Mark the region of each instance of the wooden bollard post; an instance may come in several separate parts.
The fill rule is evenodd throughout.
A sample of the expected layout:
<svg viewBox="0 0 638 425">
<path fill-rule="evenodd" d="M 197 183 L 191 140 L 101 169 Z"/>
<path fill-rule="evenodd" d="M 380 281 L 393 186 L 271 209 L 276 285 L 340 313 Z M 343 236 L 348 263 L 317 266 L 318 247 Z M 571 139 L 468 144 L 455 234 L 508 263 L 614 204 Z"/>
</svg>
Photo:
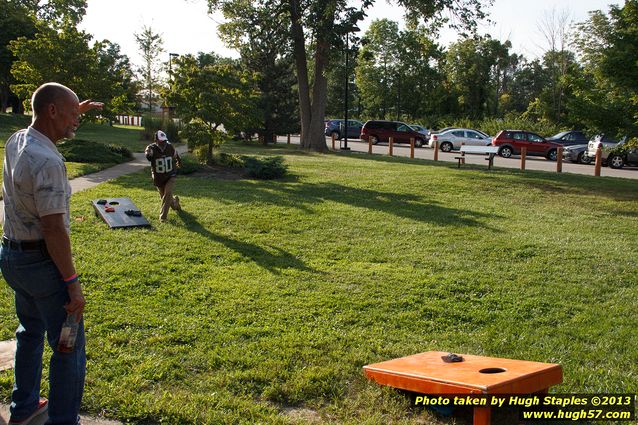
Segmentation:
<svg viewBox="0 0 638 425">
<path fill-rule="evenodd" d="M 525 171 L 526 161 L 526 151 L 527 153 L 526 147 L 522 147 L 521 150 L 521 170 Z"/>
<path fill-rule="evenodd" d="M 368 154 L 372 154 L 372 137 L 370 136 L 368 136 Z"/>
<path fill-rule="evenodd" d="M 389 139 L 389 156 L 393 156 L 393 147 L 394 139 L 395 138 L 391 137 Z"/>
<path fill-rule="evenodd" d="M 289 134 L 287 134 L 287 144 L 290 144 L 291 142 L 291 135 Z"/>
<path fill-rule="evenodd" d="M 414 159 L 415 140 L 414 138 L 410 138 L 410 158 L 413 159 Z"/>
<path fill-rule="evenodd" d="M 600 146 L 596 149 L 595 160 L 595 174 L 593 174 L 597 177 L 601 175 L 602 159 L 602 150 Z"/>
<path fill-rule="evenodd" d="M 332 144 L 332 150 L 335 150 L 335 140 L 336 138 L 334 132 L 331 136 Z"/>
<path fill-rule="evenodd" d="M 273 136 L 273 143 L 276 144 L 277 144 L 277 142 L 278 138 L 276 133 L 274 133 Z"/>
<path fill-rule="evenodd" d="M 561 146 L 557 148 L 557 156 L 556 160 L 557 164 L 556 165 L 557 173 L 561 173 L 562 171 L 563 148 L 562 146 Z"/>
<path fill-rule="evenodd" d="M 462 159 L 461 160 L 462 165 L 465 165 L 465 152 L 461 152 L 461 156 L 464 158 Z M 462 147 L 466 144 L 463 142 L 461 142 L 461 147 Z"/>
<path fill-rule="evenodd" d="M 434 145 L 434 161 L 438 161 L 439 145 L 438 139 Z"/>
</svg>

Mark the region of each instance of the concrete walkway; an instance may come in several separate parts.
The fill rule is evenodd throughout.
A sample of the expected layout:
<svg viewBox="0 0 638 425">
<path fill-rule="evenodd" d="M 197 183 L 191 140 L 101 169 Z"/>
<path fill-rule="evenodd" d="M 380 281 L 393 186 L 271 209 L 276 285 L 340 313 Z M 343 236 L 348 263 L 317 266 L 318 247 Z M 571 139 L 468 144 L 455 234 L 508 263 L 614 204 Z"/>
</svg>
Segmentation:
<svg viewBox="0 0 638 425">
<path fill-rule="evenodd" d="M 72 193 L 76 193 L 96 186 L 102 183 L 119 177 L 128 174 L 140 171 L 149 166 L 149 162 L 145 158 L 143 153 L 135 153 L 133 160 L 101 171 L 96 173 L 83 176 L 70 180 Z M 15 340 L 0 341 L 0 371 L 12 368 L 15 351 Z M 107 421 L 83 416 L 81 421 L 83 425 L 121 425 L 120 422 Z M 9 406 L 5 404 L 0 403 L 0 425 L 7 425 L 9 418 Z M 43 415 L 31 421 L 28 425 L 43 425 L 47 418 L 47 415 Z M 0 223 L 4 223 L 4 203 L 0 200 Z M 176 148 L 179 154 L 186 152 L 187 147 L 183 145 Z"/>
</svg>

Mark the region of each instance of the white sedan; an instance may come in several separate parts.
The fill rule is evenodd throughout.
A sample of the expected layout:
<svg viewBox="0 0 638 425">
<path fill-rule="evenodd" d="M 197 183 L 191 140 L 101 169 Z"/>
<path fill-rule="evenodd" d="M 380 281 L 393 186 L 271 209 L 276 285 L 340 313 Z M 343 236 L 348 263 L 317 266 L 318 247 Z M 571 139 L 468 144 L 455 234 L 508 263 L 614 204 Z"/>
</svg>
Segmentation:
<svg viewBox="0 0 638 425">
<path fill-rule="evenodd" d="M 491 137 L 484 133 L 473 129 L 454 128 L 432 134 L 429 141 L 429 146 L 433 149 L 437 141 L 441 151 L 448 152 L 460 149 L 462 144 L 469 146 L 485 146 L 491 144 Z"/>
</svg>

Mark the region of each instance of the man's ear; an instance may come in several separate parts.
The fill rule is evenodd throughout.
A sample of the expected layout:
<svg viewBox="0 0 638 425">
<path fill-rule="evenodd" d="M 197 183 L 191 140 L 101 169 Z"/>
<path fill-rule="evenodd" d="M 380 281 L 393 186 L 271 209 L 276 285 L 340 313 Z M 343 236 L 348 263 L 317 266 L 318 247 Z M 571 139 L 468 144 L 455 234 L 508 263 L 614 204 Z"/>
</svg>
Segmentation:
<svg viewBox="0 0 638 425">
<path fill-rule="evenodd" d="M 55 118 L 59 111 L 55 103 L 50 103 L 47 107 L 46 111 L 49 118 Z"/>
</svg>

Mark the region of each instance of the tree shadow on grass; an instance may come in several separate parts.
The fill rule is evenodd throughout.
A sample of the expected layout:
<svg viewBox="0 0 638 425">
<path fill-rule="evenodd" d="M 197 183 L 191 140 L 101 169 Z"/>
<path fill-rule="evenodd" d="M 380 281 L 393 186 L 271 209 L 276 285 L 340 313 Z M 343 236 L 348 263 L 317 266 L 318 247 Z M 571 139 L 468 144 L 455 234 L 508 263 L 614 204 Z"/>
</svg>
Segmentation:
<svg viewBox="0 0 638 425">
<path fill-rule="evenodd" d="M 199 223 L 194 215 L 182 210 L 177 212 L 178 217 L 183 221 L 187 229 L 203 236 L 214 242 L 220 243 L 232 250 L 251 260 L 261 267 L 276 275 L 280 275 L 280 270 L 284 269 L 293 268 L 302 271 L 314 273 L 319 272 L 307 266 L 300 260 L 291 254 L 277 247 L 269 247 L 276 252 L 273 253 L 257 245 L 229 238 L 212 232 Z"/>
<path fill-rule="evenodd" d="M 488 214 L 476 211 L 446 207 L 435 201 L 424 199 L 421 195 L 389 192 L 360 188 L 333 183 L 262 182 L 248 181 L 233 181 L 228 187 L 208 186 L 202 196 L 212 197 L 222 202 L 233 203 L 257 203 L 269 204 L 297 209 L 310 214 L 314 213 L 312 207 L 326 202 L 342 204 L 371 211 L 380 212 L 406 219 L 422 222 L 428 222 L 443 226 L 474 226 L 489 227 L 479 219 L 488 218 L 499 218 L 494 214 Z M 199 194 L 191 192 L 190 196 Z"/>
</svg>

